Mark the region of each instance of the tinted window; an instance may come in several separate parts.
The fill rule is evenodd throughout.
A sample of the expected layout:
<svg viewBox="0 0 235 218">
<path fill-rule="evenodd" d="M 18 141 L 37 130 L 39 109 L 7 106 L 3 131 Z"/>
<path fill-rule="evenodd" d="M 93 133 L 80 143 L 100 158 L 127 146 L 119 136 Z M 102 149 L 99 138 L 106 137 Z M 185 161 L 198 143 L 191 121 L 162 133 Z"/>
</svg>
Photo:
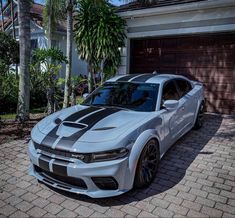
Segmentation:
<svg viewBox="0 0 235 218">
<path fill-rule="evenodd" d="M 174 81 L 170 81 L 166 83 L 163 88 L 162 103 L 167 100 L 179 100 L 179 97 L 177 89 L 175 85 Z"/>
<path fill-rule="evenodd" d="M 179 92 L 180 97 L 182 97 L 186 94 L 192 89 L 191 85 L 187 80 L 181 79 L 177 79 L 176 82 Z"/>
<path fill-rule="evenodd" d="M 83 103 L 84 104 L 88 105 L 115 106 L 126 108 L 137 111 L 155 111 L 156 103 L 158 94 L 158 90 L 159 84 L 142 84 L 122 82 L 118 82 L 116 83 L 107 83 L 99 88 L 86 99 Z"/>
</svg>

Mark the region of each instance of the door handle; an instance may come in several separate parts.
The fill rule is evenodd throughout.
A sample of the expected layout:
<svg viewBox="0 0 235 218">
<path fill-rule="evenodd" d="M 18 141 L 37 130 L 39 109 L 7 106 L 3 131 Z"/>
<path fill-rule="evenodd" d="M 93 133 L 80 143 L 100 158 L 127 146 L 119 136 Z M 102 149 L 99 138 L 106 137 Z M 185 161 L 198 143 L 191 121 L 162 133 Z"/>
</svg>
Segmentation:
<svg viewBox="0 0 235 218">
<path fill-rule="evenodd" d="M 184 110 L 185 109 L 184 105 L 182 108 L 181 106 L 181 110 Z"/>
</svg>

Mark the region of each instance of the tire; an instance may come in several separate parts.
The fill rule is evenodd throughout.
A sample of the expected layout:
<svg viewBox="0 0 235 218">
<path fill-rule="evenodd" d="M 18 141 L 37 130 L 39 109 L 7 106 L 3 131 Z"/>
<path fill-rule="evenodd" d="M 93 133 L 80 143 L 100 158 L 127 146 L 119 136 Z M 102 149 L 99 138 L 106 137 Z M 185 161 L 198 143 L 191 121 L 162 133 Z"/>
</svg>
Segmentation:
<svg viewBox="0 0 235 218">
<path fill-rule="evenodd" d="M 158 143 L 154 139 L 150 139 L 152 140 L 149 140 L 142 151 L 140 156 L 138 162 L 135 175 L 134 186 L 136 188 L 141 188 L 146 187 L 150 185 L 154 179 L 156 175 L 160 159 L 160 155 Z"/>
<path fill-rule="evenodd" d="M 204 120 L 204 103 L 202 102 L 199 109 L 197 116 L 196 121 L 194 125 L 193 129 L 197 130 L 201 128 L 203 126 Z"/>
</svg>

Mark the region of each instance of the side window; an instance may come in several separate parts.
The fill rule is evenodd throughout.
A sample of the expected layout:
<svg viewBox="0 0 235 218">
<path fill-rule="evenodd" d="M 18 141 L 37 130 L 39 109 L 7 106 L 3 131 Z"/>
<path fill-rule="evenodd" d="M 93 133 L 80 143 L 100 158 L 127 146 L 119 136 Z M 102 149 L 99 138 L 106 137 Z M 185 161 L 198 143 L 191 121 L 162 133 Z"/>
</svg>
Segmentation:
<svg viewBox="0 0 235 218">
<path fill-rule="evenodd" d="M 179 92 L 180 98 L 187 94 L 192 88 L 191 84 L 186 80 L 182 79 L 177 79 L 176 82 Z"/>
<path fill-rule="evenodd" d="M 164 101 L 169 100 L 179 100 L 179 97 L 177 89 L 173 80 L 168 82 L 164 85 L 163 90 L 162 99 L 162 103 L 164 103 Z"/>
</svg>

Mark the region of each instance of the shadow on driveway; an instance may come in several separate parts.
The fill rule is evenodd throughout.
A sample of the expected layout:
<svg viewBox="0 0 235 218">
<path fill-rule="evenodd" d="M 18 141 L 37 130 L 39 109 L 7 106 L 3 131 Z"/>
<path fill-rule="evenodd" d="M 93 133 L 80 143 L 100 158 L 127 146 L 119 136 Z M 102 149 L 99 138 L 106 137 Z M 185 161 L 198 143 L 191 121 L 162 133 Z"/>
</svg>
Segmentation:
<svg viewBox="0 0 235 218">
<path fill-rule="evenodd" d="M 170 148 L 161 161 L 159 167 L 158 172 L 154 181 L 148 188 L 142 189 L 134 189 L 120 196 L 110 198 L 96 199 L 92 199 L 86 196 L 74 194 L 56 189 L 53 188 L 53 190 L 70 198 L 76 199 L 81 201 L 85 201 L 91 203 L 96 203 L 102 206 L 109 206 L 122 205 L 125 203 L 129 203 L 141 200 L 143 200 L 152 196 L 159 195 L 166 191 L 170 191 L 171 187 L 172 188 L 183 181 L 181 180 L 186 176 L 190 176 L 191 173 L 199 171 L 193 162 L 198 155 L 209 155 L 213 154 L 213 150 L 203 150 L 204 146 L 209 142 L 212 137 L 226 137 L 226 133 L 217 133 L 217 132 L 221 125 L 223 118 L 219 116 L 217 116 L 206 114 L 204 126 L 199 130 L 193 130 L 188 133 L 184 136 Z M 188 169 L 190 166 L 190 170 Z"/>
</svg>

